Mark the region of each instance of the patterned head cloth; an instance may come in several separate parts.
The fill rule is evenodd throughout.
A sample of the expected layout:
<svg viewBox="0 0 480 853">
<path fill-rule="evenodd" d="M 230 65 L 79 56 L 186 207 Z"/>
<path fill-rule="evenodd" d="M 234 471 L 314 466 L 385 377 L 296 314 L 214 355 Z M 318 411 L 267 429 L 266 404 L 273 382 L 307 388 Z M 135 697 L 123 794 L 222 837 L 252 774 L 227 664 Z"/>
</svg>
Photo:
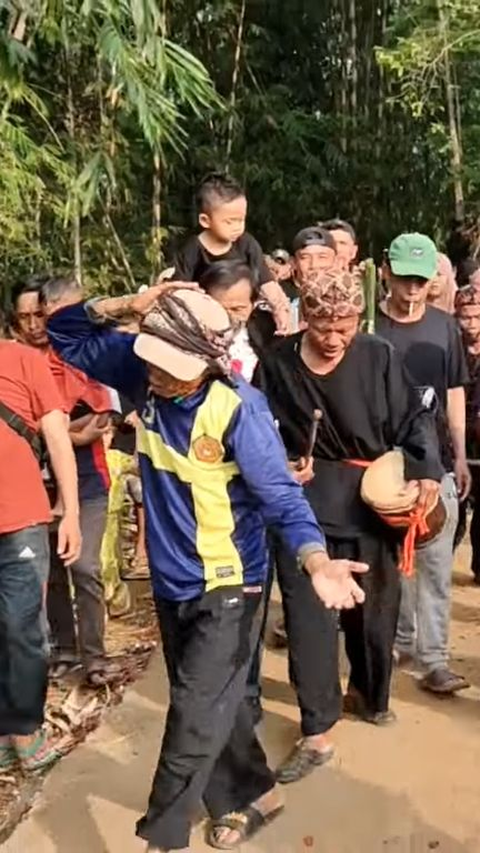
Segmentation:
<svg viewBox="0 0 480 853">
<path fill-rule="evenodd" d="M 139 357 L 152 364 L 159 367 L 176 378 L 187 382 L 198 378 L 207 369 L 229 376 L 231 371 L 229 348 L 233 338 L 233 333 L 227 313 L 219 303 L 200 291 L 180 289 L 174 292 L 164 295 L 142 321 L 139 334 L 135 341 L 134 350 Z"/>
<path fill-rule="evenodd" d="M 455 295 L 455 314 L 460 314 L 463 307 L 476 306 L 480 306 L 480 287 L 473 284 L 471 284 L 459 289 L 458 289 Z"/>
<path fill-rule="evenodd" d="M 332 320 L 361 315 L 365 307 L 364 294 L 359 270 L 352 272 L 339 271 L 335 272 L 320 271 L 310 276 L 301 283 L 302 305 L 304 314 L 307 319 L 311 317 Z"/>
</svg>

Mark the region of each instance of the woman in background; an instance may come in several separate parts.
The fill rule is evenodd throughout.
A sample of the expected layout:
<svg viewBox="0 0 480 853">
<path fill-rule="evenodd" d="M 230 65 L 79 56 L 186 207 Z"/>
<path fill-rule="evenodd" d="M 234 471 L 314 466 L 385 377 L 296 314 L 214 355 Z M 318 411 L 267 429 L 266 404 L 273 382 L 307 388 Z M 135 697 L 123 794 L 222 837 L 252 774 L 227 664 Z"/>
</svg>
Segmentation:
<svg viewBox="0 0 480 853">
<path fill-rule="evenodd" d="M 433 306 L 450 314 L 454 314 L 455 298 L 457 286 L 454 270 L 449 258 L 444 254 L 439 252 L 437 256 L 438 261 L 437 268 L 437 274 L 430 284 L 429 290 L 428 301 Z"/>
</svg>

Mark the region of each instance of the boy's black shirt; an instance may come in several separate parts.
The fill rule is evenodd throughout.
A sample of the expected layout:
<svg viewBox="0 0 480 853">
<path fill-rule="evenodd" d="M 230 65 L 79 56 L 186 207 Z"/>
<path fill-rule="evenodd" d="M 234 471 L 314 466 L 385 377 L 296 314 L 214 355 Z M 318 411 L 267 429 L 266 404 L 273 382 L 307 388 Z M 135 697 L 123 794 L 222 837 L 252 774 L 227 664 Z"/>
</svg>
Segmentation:
<svg viewBox="0 0 480 853">
<path fill-rule="evenodd" d="M 262 248 L 252 235 L 245 232 L 235 241 L 227 252 L 220 255 L 210 253 L 203 245 L 199 239 L 199 235 L 194 235 L 190 237 L 178 252 L 174 259 L 175 270 L 174 279 L 182 281 L 191 281 L 198 282 L 201 277 L 213 263 L 229 260 L 235 260 L 243 262 L 252 270 L 259 286 L 272 280 L 272 276 L 264 260 Z"/>
</svg>

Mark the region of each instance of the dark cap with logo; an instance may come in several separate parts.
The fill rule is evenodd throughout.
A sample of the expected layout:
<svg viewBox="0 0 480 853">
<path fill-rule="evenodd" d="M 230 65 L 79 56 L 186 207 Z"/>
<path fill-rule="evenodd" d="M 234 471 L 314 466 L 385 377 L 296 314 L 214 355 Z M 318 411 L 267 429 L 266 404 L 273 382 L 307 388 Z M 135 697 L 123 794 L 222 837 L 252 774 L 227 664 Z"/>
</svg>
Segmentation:
<svg viewBox="0 0 480 853">
<path fill-rule="evenodd" d="M 417 277 L 428 280 L 434 277 L 437 270 L 437 250 L 435 244 L 428 236 L 418 233 L 401 234 L 393 240 L 388 251 L 388 258 L 393 275 Z"/>
<path fill-rule="evenodd" d="M 322 246 L 336 251 L 336 247 L 334 239 L 331 233 L 327 230 L 319 226 L 312 226 L 303 229 L 297 233 L 293 241 L 292 250 L 294 254 L 303 249 L 310 246 Z"/>
</svg>

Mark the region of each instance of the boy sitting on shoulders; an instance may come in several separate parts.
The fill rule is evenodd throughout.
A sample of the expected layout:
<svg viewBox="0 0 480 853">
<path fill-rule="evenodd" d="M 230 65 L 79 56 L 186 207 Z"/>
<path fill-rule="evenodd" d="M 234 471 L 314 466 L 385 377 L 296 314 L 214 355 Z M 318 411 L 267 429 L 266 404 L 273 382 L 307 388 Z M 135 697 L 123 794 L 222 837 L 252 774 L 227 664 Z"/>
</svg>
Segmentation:
<svg viewBox="0 0 480 853">
<path fill-rule="evenodd" d="M 174 280 L 198 282 L 205 271 L 213 262 L 232 260 L 239 260 L 250 268 L 258 280 L 261 295 L 269 304 L 274 314 L 278 334 L 287 334 L 290 330 L 290 310 L 288 301 L 280 285 L 276 282 L 265 263 L 262 249 L 254 237 L 245 231 L 247 211 L 247 201 L 244 190 L 232 177 L 218 173 L 212 173 L 205 178 L 200 185 L 197 195 L 197 206 L 199 213 L 199 224 L 203 230 L 199 234 L 193 235 L 187 240 L 175 258 L 175 267 Z"/>
</svg>

